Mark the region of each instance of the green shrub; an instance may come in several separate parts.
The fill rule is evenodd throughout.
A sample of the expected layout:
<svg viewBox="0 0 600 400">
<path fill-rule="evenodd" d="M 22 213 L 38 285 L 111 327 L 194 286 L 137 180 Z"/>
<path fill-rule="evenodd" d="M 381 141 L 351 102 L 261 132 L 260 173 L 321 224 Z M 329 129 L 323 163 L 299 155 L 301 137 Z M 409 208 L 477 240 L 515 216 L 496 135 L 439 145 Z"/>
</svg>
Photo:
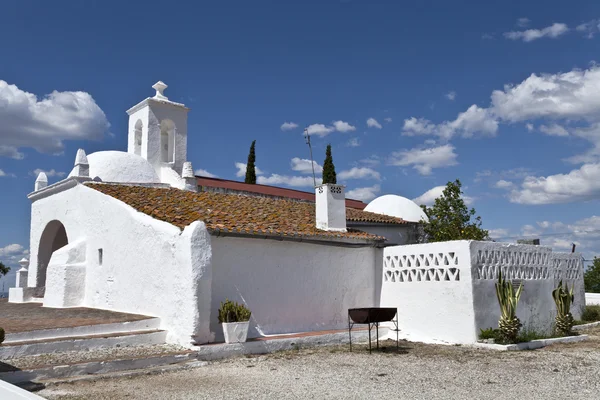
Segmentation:
<svg viewBox="0 0 600 400">
<path fill-rule="evenodd" d="M 543 334 L 532 329 L 524 328 L 519 333 L 517 337 L 516 342 L 519 343 L 528 342 L 534 340 L 545 339 L 550 338 L 550 336 Z"/>
<path fill-rule="evenodd" d="M 581 320 L 585 322 L 593 322 L 600 321 L 600 305 L 588 305 L 590 306 L 586 306 L 584 312 L 582 313 Z"/>
<path fill-rule="evenodd" d="M 492 339 L 499 340 L 500 338 L 500 331 L 491 327 L 490 328 L 483 330 L 485 329 L 480 329 L 479 339 L 485 340 L 488 339 Z"/>
<path fill-rule="evenodd" d="M 4 329 L 0 327 L 0 345 L 2 344 L 5 339 L 5 331 Z"/>
<path fill-rule="evenodd" d="M 221 303 L 218 313 L 219 324 L 220 323 L 246 322 L 250 320 L 251 313 L 249 309 L 243 304 L 238 304 L 237 302 L 233 302 L 226 298 L 226 301 Z"/>
</svg>

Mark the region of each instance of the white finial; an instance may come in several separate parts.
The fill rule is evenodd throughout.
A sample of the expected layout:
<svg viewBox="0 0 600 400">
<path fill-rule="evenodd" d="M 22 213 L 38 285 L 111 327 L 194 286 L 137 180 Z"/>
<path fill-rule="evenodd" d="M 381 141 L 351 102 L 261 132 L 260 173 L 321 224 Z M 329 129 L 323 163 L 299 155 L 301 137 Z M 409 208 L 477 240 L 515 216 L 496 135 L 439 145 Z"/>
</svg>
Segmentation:
<svg viewBox="0 0 600 400">
<path fill-rule="evenodd" d="M 18 263 L 21 265 L 22 269 L 26 269 L 27 268 L 29 264 L 29 260 L 25 258 L 22 258 Z"/>
<path fill-rule="evenodd" d="M 159 81 L 157 83 L 152 86 L 152 88 L 156 90 L 156 94 L 155 94 L 154 98 L 158 99 L 167 100 L 169 99 L 163 94 L 163 91 L 169 86 L 164 83 L 165 82 Z"/>
<path fill-rule="evenodd" d="M 198 188 L 196 178 L 193 170 L 192 163 L 188 161 L 183 163 L 182 172 L 182 177 L 185 181 L 185 186 L 184 190 L 192 191 L 197 193 Z"/>
<path fill-rule="evenodd" d="M 78 149 L 76 156 L 75 163 L 74 162 L 75 167 L 73 171 L 72 176 L 83 177 L 89 177 L 89 165 L 85 151 L 82 149 Z"/>
<path fill-rule="evenodd" d="M 37 191 L 48 186 L 48 179 L 46 174 L 44 173 L 46 172 L 40 172 L 35 182 L 35 191 Z"/>
</svg>

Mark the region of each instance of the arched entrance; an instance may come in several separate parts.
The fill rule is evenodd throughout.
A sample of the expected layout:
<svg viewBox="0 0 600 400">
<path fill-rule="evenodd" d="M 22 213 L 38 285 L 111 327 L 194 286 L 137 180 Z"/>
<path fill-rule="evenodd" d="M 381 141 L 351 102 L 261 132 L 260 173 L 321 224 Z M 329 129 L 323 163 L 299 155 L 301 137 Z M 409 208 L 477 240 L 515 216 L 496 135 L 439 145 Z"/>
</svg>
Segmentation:
<svg viewBox="0 0 600 400">
<path fill-rule="evenodd" d="M 45 287 L 46 281 L 46 276 L 47 268 L 53 252 L 63 247 L 68 244 L 68 237 L 64 226 L 59 220 L 53 220 L 47 224 L 41 236 L 39 244 L 37 262 L 37 278 L 36 287 Z"/>
</svg>

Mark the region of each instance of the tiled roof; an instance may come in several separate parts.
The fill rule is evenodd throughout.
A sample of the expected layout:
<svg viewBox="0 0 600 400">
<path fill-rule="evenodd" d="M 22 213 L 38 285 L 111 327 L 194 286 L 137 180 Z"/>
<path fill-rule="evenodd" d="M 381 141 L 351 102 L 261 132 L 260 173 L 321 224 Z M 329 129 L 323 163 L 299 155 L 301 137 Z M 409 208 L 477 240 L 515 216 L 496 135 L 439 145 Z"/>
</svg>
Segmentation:
<svg viewBox="0 0 600 400">
<path fill-rule="evenodd" d="M 213 191 L 219 191 L 213 189 L 218 189 L 227 193 L 254 193 L 258 195 L 294 199 L 304 201 L 315 201 L 315 193 L 306 192 L 294 189 L 258 184 L 248 184 L 241 182 L 230 180 L 200 176 L 196 176 L 197 184 L 202 190 Z M 360 200 L 350 199 L 346 198 L 346 207 L 362 210 L 368 205 Z"/>
<path fill-rule="evenodd" d="M 348 232 L 330 232 L 317 229 L 315 225 L 315 203 L 302 202 L 280 199 L 209 192 L 196 193 L 172 188 L 163 188 L 110 184 L 94 183 L 88 182 L 87 186 L 121 201 L 138 210 L 155 218 L 172 224 L 182 229 L 196 220 L 203 221 L 211 232 L 224 232 L 272 236 L 297 237 L 312 237 L 316 239 L 358 239 L 374 241 L 384 240 L 384 238 L 354 229 L 348 229 Z M 394 223 L 407 223 L 400 219 L 347 208 L 348 217 L 356 221 Z"/>
</svg>

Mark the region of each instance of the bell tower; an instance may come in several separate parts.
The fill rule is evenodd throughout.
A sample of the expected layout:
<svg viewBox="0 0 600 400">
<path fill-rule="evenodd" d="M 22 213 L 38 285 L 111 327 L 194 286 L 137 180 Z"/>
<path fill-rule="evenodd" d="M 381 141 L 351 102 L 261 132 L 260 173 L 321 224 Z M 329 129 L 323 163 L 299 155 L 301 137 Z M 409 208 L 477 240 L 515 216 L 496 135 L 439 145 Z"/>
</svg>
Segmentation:
<svg viewBox="0 0 600 400">
<path fill-rule="evenodd" d="M 156 91 L 155 97 L 149 97 L 126 111 L 129 116 L 128 135 L 128 152 L 139 155 L 150 162 L 158 172 L 162 167 L 170 167 L 181 175 L 183 165 L 187 157 L 187 114 L 189 110 L 184 104 L 173 102 L 164 95 L 164 91 L 168 87 L 163 81 L 159 81 L 151 87 Z"/>
</svg>

